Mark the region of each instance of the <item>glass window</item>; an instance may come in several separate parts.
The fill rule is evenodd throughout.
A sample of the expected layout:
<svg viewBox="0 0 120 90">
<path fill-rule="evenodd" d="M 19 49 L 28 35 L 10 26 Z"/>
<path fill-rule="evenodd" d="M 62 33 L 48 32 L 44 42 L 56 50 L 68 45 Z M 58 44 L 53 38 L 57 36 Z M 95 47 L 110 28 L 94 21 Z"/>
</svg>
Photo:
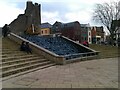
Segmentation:
<svg viewBox="0 0 120 90">
<path fill-rule="evenodd" d="M 84 39 L 82 36 L 82 41 Z"/>
<path fill-rule="evenodd" d="M 41 33 L 43 34 L 43 30 Z"/>
<path fill-rule="evenodd" d="M 45 30 L 45 33 L 47 33 L 47 30 Z"/>
<path fill-rule="evenodd" d="M 90 37 L 90 33 L 89 31 L 89 35 Z"/>
<path fill-rule="evenodd" d="M 91 42 L 90 38 L 89 37 L 89 42 Z"/>
</svg>

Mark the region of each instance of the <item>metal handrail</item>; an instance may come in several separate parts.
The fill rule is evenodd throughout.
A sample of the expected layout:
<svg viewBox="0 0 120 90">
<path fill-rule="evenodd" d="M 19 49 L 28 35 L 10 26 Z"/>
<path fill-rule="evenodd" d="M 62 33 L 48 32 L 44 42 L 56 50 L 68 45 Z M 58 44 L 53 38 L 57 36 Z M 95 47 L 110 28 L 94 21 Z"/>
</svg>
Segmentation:
<svg viewBox="0 0 120 90">
<path fill-rule="evenodd" d="M 92 52 L 82 53 L 78 53 L 66 55 L 64 55 L 65 59 L 67 57 L 73 56 L 77 56 L 77 55 L 81 57 L 89 57 L 87 56 L 91 54 L 98 55 L 96 54 L 100 52 L 97 51 L 96 52 Z"/>
<path fill-rule="evenodd" d="M 88 52 L 86 53 L 78 53 L 65 55 L 63 56 L 67 56 L 76 55 L 80 55 L 89 54 L 93 54 L 98 52 Z"/>
</svg>

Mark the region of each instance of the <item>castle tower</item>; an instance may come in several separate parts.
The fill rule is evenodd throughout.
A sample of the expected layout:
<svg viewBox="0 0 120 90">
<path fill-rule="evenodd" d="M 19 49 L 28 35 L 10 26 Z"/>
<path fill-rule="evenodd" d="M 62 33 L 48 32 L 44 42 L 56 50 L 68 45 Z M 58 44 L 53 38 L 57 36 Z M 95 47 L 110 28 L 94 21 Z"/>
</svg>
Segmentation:
<svg viewBox="0 0 120 90">
<path fill-rule="evenodd" d="M 31 1 L 27 1 L 27 3 L 25 13 L 27 19 L 26 20 L 26 29 L 29 27 L 35 28 L 34 29 L 37 33 L 37 28 L 38 30 L 40 23 L 41 25 L 41 12 L 40 14 L 41 10 L 40 12 L 41 8 L 40 10 L 40 4 L 36 3 L 34 5 Z"/>
<path fill-rule="evenodd" d="M 26 2 L 26 6 L 25 13 L 24 14 L 20 14 L 17 18 L 18 19 L 15 19 L 9 24 L 11 28 L 11 30 L 12 32 L 17 34 L 21 34 L 27 31 L 33 33 L 39 32 L 37 31 L 41 23 L 41 12 L 40 14 L 41 10 L 40 5 L 41 7 L 41 5 L 37 3 L 33 4 L 32 1 L 28 1 Z"/>
<path fill-rule="evenodd" d="M 33 3 L 30 1 L 28 1 L 26 7 L 25 13 L 26 19 L 26 28 L 32 24 L 32 14 L 31 10 L 33 10 Z"/>
</svg>

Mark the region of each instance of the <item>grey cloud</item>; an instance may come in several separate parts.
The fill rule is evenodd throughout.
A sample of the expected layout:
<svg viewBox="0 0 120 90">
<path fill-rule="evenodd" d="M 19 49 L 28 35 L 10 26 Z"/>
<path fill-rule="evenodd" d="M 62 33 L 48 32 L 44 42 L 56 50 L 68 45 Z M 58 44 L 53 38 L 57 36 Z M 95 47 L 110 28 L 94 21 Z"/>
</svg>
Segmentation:
<svg viewBox="0 0 120 90">
<path fill-rule="evenodd" d="M 58 16 L 60 20 L 63 20 L 65 21 L 68 20 L 64 17 L 67 12 L 69 12 L 69 6 L 68 8 L 67 3 L 63 2 L 42 2 L 41 5 L 42 12 L 54 12 L 52 13 L 57 12 L 58 12 L 59 16 Z"/>
<path fill-rule="evenodd" d="M 57 2 L 44 2 L 40 5 L 42 5 L 42 11 L 45 12 L 55 12 L 56 11 L 60 13 L 61 14 L 63 14 L 69 11 L 69 9 L 66 4 L 67 3 Z"/>
</svg>

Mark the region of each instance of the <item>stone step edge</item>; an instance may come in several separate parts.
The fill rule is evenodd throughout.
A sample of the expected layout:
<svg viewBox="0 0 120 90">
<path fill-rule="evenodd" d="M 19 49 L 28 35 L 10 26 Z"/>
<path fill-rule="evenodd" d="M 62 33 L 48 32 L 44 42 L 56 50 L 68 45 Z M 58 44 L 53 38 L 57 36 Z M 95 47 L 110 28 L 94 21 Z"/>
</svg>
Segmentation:
<svg viewBox="0 0 120 90">
<path fill-rule="evenodd" d="M 24 59 L 19 59 L 10 61 L 0 62 L 0 66 L 4 64 L 6 64 L 18 62 L 25 62 L 30 60 L 41 59 L 45 59 L 41 57 L 31 57 L 33 58 L 29 57 L 31 58 L 24 58 L 26 59 L 22 58 Z"/>
<path fill-rule="evenodd" d="M 40 61 L 41 62 L 48 60 L 46 59 L 39 59 L 37 60 L 33 60 L 28 62 L 24 62 L 17 64 L 11 65 L 0 67 L 0 70 L 7 68 L 13 67 L 26 64 L 30 64 L 31 63 Z"/>
<path fill-rule="evenodd" d="M 0 52 L 3 54 L 12 53 L 25 53 L 23 52 L 18 50 L 16 51 L 4 51 Z"/>
<path fill-rule="evenodd" d="M 18 51 L 1 51 L 2 54 L 11 54 L 22 53 L 27 54 L 27 52 L 16 50 Z"/>
<path fill-rule="evenodd" d="M 40 62 L 49 61 L 47 59 L 43 59 L 39 60 L 41 59 L 38 59 L 34 60 L 27 62 L 28 61 L 17 64 L 5 66 L 0 67 L 0 70 L 6 68 L 13 67 L 26 64 L 30 64 L 31 62 L 31 64 L 35 62 Z"/>
<path fill-rule="evenodd" d="M 22 67 L 15 69 L 14 69 L 1 73 L 4 74 L 16 71 L 20 70 L 34 66 L 38 65 L 42 65 L 52 62 L 50 61 L 46 61 L 48 62 L 39 63 L 27 66 L 28 67 Z"/>
<path fill-rule="evenodd" d="M 21 51 L 19 49 L 15 49 L 9 48 L 3 48 L 0 50 L 5 51 L 19 51 L 17 50 Z"/>
<path fill-rule="evenodd" d="M 31 69 L 27 71 L 18 73 L 7 77 L 2 78 L 1 82 L 2 81 L 3 81 L 7 80 L 11 78 L 17 77 L 21 75 L 28 74 L 26 73 L 34 72 L 38 70 L 47 68 L 53 66 L 57 65 L 54 63 L 50 63 L 52 64 L 49 64 L 42 66 L 32 69 Z"/>
<path fill-rule="evenodd" d="M 9 54 L 4 54 L 0 55 L 0 56 L 5 57 L 14 56 L 18 56 L 29 55 L 26 53 L 11 53 Z"/>
<path fill-rule="evenodd" d="M 8 59 L 4 60 L 0 60 L 0 62 L 11 62 L 16 61 L 16 59 L 19 60 L 23 60 L 35 58 L 39 57 L 40 58 L 45 58 L 42 56 L 34 56 L 32 57 L 21 58 L 11 59 L 6 60 Z M 0 64 L 1 64 L 2 63 L 0 63 Z"/>
<path fill-rule="evenodd" d="M 25 55 L 18 57 L 11 57 L 7 58 L 9 57 L 5 58 L 2 58 L 2 60 L 6 60 L 15 59 L 23 58 L 32 57 L 36 55 L 32 55 L 28 54 L 29 55 Z"/>
</svg>

